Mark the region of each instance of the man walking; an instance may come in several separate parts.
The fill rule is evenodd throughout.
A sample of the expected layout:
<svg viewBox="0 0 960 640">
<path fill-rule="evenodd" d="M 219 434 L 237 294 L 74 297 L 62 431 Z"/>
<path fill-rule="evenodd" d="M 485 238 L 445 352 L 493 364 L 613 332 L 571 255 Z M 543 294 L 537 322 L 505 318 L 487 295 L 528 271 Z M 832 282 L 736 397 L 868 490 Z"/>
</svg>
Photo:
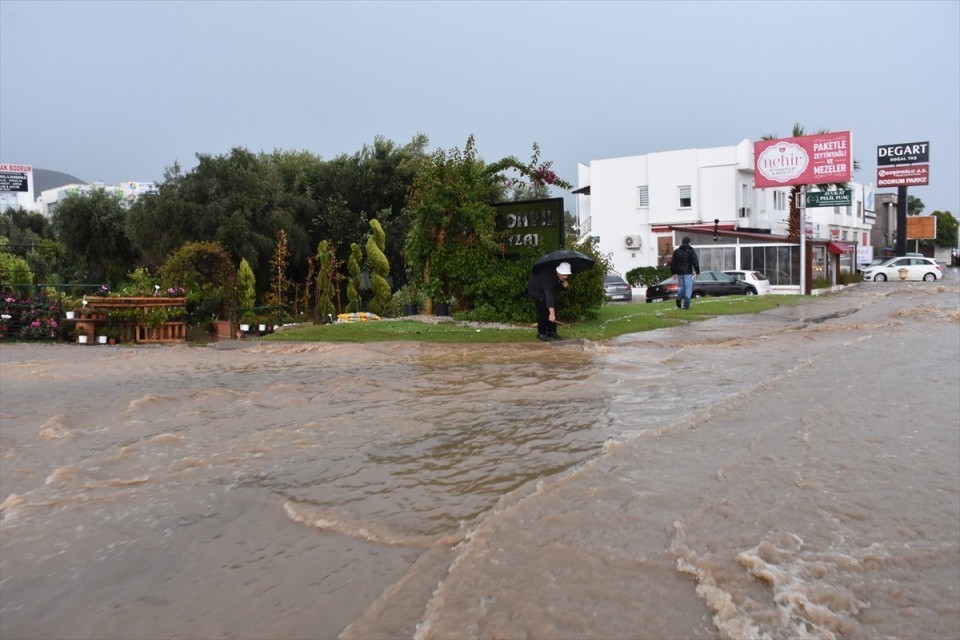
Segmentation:
<svg viewBox="0 0 960 640">
<path fill-rule="evenodd" d="M 697 254 L 691 246 L 689 237 L 683 237 L 681 246 L 674 251 L 671 262 L 671 273 L 677 276 L 678 288 L 676 300 L 677 308 L 689 309 L 692 295 L 692 286 L 694 274 L 700 276 L 700 268 Z"/>
</svg>

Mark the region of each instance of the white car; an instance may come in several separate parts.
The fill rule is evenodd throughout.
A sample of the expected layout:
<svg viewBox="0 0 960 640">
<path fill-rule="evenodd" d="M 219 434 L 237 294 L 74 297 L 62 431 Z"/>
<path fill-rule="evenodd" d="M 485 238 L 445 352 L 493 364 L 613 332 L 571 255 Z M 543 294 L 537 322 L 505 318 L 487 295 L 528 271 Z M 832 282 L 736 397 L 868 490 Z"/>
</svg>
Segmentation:
<svg viewBox="0 0 960 640">
<path fill-rule="evenodd" d="M 942 267 L 932 259 L 924 257 L 917 257 L 903 256 L 891 258 L 879 265 L 871 265 L 864 268 L 861 274 L 863 280 L 883 281 L 892 280 L 934 281 L 943 278 Z"/>
<path fill-rule="evenodd" d="M 753 286 L 757 295 L 766 295 L 770 293 L 770 283 L 766 276 L 759 272 L 748 270 L 727 270 L 722 272 L 733 277 L 738 280 L 748 283 Z"/>
</svg>

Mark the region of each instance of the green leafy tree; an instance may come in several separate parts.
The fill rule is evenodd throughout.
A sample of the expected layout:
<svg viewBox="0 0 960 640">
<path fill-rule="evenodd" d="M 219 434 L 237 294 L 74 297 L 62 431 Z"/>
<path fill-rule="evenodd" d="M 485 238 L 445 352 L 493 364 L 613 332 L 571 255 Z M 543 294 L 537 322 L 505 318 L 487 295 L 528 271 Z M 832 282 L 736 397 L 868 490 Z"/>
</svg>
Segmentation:
<svg viewBox="0 0 960 640">
<path fill-rule="evenodd" d="M 17 285 L 8 287 L 17 291 L 26 296 L 30 295 L 31 287 L 35 282 L 34 275 L 28 263 L 23 257 L 10 253 L 6 251 L 6 241 L 0 241 L 0 283 L 7 285 Z"/>
<path fill-rule="evenodd" d="M 537 145 L 530 163 L 522 163 L 511 155 L 488 165 L 477 153 L 474 137 L 470 135 L 463 150 L 455 148 L 449 151 L 439 150 L 421 164 L 408 203 L 411 224 L 405 247 L 406 266 L 418 280 L 417 286 L 424 292 L 424 312 L 432 314 L 437 291 L 446 298 L 455 300 L 461 309 L 471 309 L 478 303 L 488 309 L 496 309 L 502 303 L 493 297 L 499 290 L 505 268 L 496 233 L 494 203 L 501 201 L 509 194 L 540 195 L 544 186 L 570 187 L 550 169 L 550 163 L 541 162 Z M 518 182 L 521 178 L 530 181 L 530 185 L 521 187 Z M 514 291 L 523 288 L 513 282 Z"/>
<path fill-rule="evenodd" d="M 907 216 L 916 216 L 921 214 L 925 206 L 921 199 L 912 195 L 908 195 L 907 200 Z"/>
<path fill-rule="evenodd" d="M 182 288 L 186 291 L 188 313 L 198 322 L 219 318 L 226 319 L 230 311 L 237 306 L 237 271 L 232 258 L 225 248 L 217 243 L 209 242 L 189 242 L 171 254 L 160 270 L 161 280 Z"/>
<path fill-rule="evenodd" d="M 135 263 L 138 254 L 125 233 L 125 226 L 127 213 L 117 196 L 102 189 L 94 189 L 87 194 L 72 194 L 59 204 L 53 215 L 53 226 L 66 251 L 67 264 L 72 267 L 70 274 L 74 279 L 108 283 L 112 285 L 119 283 Z"/>
<path fill-rule="evenodd" d="M 958 220 L 948 211 L 934 211 L 931 215 L 937 218 L 937 224 L 936 245 L 942 247 L 949 247 L 954 248 L 958 246 Z"/>
<path fill-rule="evenodd" d="M 55 234 L 51 221 L 41 213 L 8 207 L 0 216 L 0 241 L 7 239 L 6 252 L 22 257 L 39 280 L 45 283 L 62 282 L 61 268 L 65 252 L 63 246 L 56 241 Z"/>
<path fill-rule="evenodd" d="M 337 312 L 338 305 L 334 305 L 334 299 L 337 294 L 337 282 L 338 278 L 335 252 L 328 241 L 324 240 L 319 243 L 316 258 L 317 267 L 315 277 L 315 281 L 317 293 L 316 297 L 317 303 L 315 314 L 315 321 L 320 318 L 325 318 Z"/>
<path fill-rule="evenodd" d="M 346 291 L 348 307 L 351 311 L 356 311 L 359 307 L 359 303 L 361 296 L 360 291 L 362 283 L 361 276 L 361 268 L 363 256 L 361 246 L 353 242 L 349 256 L 347 268 L 349 276 L 347 282 L 347 291 Z"/>
<path fill-rule="evenodd" d="M 371 287 L 373 294 L 370 304 L 371 311 L 378 314 L 383 314 L 388 307 L 392 294 L 390 285 L 387 279 L 390 273 L 390 266 L 384 251 L 386 244 L 385 234 L 377 219 L 373 219 L 370 223 L 371 232 L 366 244 L 366 254 L 371 266 Z"/>
<path fill-rule="evenodd" d="M 238 307 L 243 308 L 250 308 L 255 306 L 256 302 L 256 278 L 247 260 L 242 257 L 237 272 L 237 287 Z"/>
<path fill-rule="evenodd" d="M 384 251 L 390 264 L 402 264 L 403 242 L 409 227 L 409 219 L 405 214 L 406 199 L 420 164 L 426 157 L 425 148 L 428 142 L 427 136 L 418 133 L 408 144 L 400 146 L 380 136 L 353 156 L 342 155 L 324 164 L 314 176 L 312 190 L 318 203 L 318 212 L 311 224 L 311 237 L 316 241 L 325 238 L 338 238 L 339 248 L 338 262 L 345 266 L 348 262 L 350 248 L 353 243 L 364 245 L 368 230 L 369 220 L 375 215 L 386 233 L 387 243 Z M 404 280 L 405 274 L 394 274 L 395 279 Z"/>
</svg>

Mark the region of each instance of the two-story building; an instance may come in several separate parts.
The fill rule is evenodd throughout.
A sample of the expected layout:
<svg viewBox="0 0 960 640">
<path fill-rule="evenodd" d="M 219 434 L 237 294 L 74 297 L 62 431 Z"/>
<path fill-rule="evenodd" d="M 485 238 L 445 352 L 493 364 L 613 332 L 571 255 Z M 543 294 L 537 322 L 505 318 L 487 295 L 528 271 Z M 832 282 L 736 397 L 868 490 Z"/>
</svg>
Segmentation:
<svg viewBox="0 0 960 640">
<path fill-rule="evenodd" d="M 770 280 L 773 292 L 798 293 L 800 285 L 800 255 L 804 252 L 807 264 L 806 284 L 818 278 L 836 282 L 838 273 L 855 271 L 857 246 L 868 245 L 872 219 L 864 205 L 873 198 L 870 188 L 850 182 L 851 205 L 805 208 L 806 243 L 802 251 L 799 240 L 788 238 L 791 187 L 755 189 L 753 143 L 746 138 L 735 146 L 662 152 L 593 161 L 578 166 L 577 211 L 582 236 L 598 237 L 601 252 L 612 255 L 614 267 L 621 275 L 636 267 L 665 265 L 683 236 L 690 236 L 704 270 L 749 269 L 763 272 Z"/>
</svg>

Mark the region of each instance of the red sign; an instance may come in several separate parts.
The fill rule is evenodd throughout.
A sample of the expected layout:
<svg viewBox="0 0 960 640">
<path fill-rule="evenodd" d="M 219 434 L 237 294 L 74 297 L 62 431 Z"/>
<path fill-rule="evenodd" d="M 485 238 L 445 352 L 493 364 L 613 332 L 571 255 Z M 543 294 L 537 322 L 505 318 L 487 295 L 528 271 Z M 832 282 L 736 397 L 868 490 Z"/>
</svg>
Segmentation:
<svg viewBox="0 0 960 640">
<path fill-rule="evenodd" d="M 853 164 L 851 136 L 849 131 L 844 131 L 765 141 L 754 142 L 755 164 L 755 186 L 759 188 L 815 184 L 829 184 L 849 182 L 852 178 Z"/>
<path fill-rule="evenodd" d="M 884 167 L 877 168 L 877 187 L 921 186 L 929 184 L 929 165 L 925 164 Z"/>
</svg>

